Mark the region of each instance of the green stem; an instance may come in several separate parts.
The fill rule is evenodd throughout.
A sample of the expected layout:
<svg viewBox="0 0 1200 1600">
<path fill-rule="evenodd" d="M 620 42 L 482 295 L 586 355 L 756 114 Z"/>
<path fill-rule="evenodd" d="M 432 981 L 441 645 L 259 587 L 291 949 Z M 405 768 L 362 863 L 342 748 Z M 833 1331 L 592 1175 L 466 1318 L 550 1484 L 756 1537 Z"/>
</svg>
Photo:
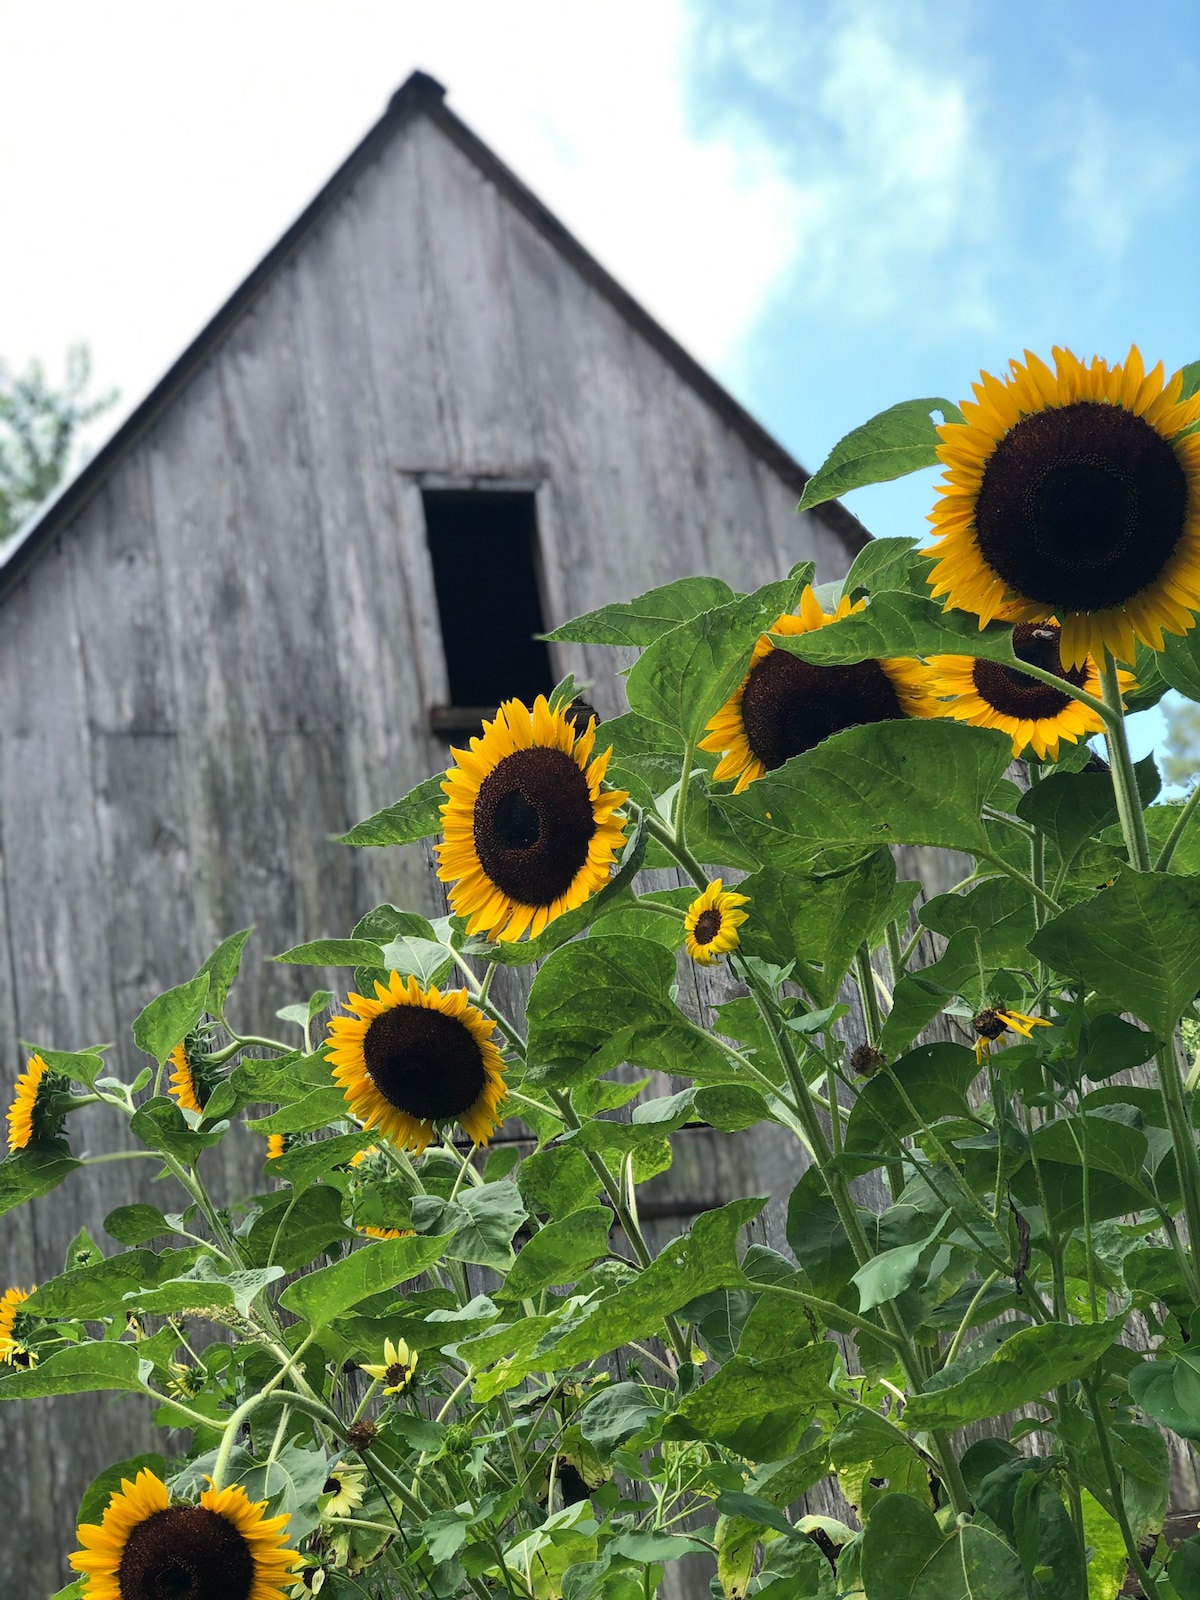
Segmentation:
<svg viewBox="0 0 1200 1600">
<path fill-rule="evenodd" d="M 1150 1575 L 1142 1560 L 1126 1511 L 1119 1474 L 1113 1455 L 1106 1420 L 1094 1384 L 1083 1379 L 1082 1386 L 1090 1407 L 1095 1425 L 1102 1460 L 1113 1504 L 1113 1512 L 1121 1532 L 1130 1564 L 1148 1600 L 1161 1600 L 1165 1593 Z"/>
<path fill-rule="evenodd" d="M 964 1338 L 972 1325 L 972 1319 L 979 1305 L 988 1291 L 1001 1275 L 998 1271 L 993 1271 L 980 1285 L 951 1341 L 941 1365 L 948 1366 L 956 1359 Z"/>
<path fill-rule="evenodd" d="M 1035 882 L 1032 877 L 1022 872 L 999 854 L 986 850 L 975 850 L 978 859 L 985 861 L 1024 887 L 1042 907 L 1056 915 L 1062 910 L 1060 904 Z"/>
<path fill-rule="evenodd" d="M 875 977 L 868 948 L 863 943 L 855 955 L 855 972 L 861 1000 L 868 1044 L 877 1049 L 882 1029 L 882 1021 L 878 997 L 875 990 Z"/>
<path fill-rule="evenodd" d="M 1140 796 L 1129 747 L 1123 712 L 1117 667 L 1110 652 L 1106 648 L 1104 664 L 1101 673 L 1105 702 L 1109 712 L 1105 734 L 1118 813 L 1130 863 L 1136 870 L 1147 871 L 1151 868 L 1150 851 Z"/>
<path fill-rule="evenodd" d="M 704 891 L 709 885 L 709 881 L 702 867 L 686 846 L 677 840 L 672 829 L 653 813 L 648 811 L 643 813 L 647 832 L 660 843 L 693 880 L 697 887 Z"/>
<path fill-rule="evenodd" d="M 898 983 L 906 968 L 898 921 L 894 919 L 888 922 L 886 933 L 892 981 L 893 994 Z"/>
<path fill-rule="evenodd" d="M 1163 872 L 1168 870 L 1177 848 L 1200 802 L 1200 781 L 1196 781 L 1184 805 L 1180 810 L 1178 818 L 1166 840 L 1158 857 L 1154 864 L 1154 871 Z"/>
<path fill-rule="evenodd" d="M 310 1334 L 288 1358 L 278 1371 L 261 1389 L 248 1397 L 230 1416 L 226 1421 L 212 1476 L 213 1487 L 218 1490 L 224 1486 L 230 1458 L 239 1431 L 251 1414 L 270 1399 L 287 1377 L 298 1360 L 316 1335 Z M 301 1410 L 312 1410 L 304 1398 L 288 1395 L 287 1404 L 295 1403 Z"/>
<path fill-rule="evenodd" d="M 1196 1253 L 1200 1246 L 1200 1160 L 1173 1040 L 1168 1040 L 1156 1053 L 1157 1074 L 1180 1177 L 1188 1234 L 1187 1258 L 1191 1268 L 1190 1276 L 1193 1295 L 1200 1299 L 1200 1281 L 1196 1269 Z"/>
</svg>

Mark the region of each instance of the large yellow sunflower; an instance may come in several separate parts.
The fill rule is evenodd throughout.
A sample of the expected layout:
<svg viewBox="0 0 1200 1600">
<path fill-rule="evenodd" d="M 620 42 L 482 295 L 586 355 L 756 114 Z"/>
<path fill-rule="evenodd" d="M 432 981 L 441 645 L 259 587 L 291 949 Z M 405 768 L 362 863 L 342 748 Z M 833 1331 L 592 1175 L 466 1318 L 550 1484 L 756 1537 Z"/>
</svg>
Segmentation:
<svg viewBox="0 0 1200 1600">
<path fill-rule="evenodd" d="M 805 587 L 797 614 L 785 613 L 755 643 L 744 682 L 708 724 L 699 748 L 723 755 L 713 775 L 716 782 L 736 778 L 734 793 L 839 731 L 867 723 L 931 714 L 927 671 L 918 661 L 907 659 L 869 660 L 846 666 L 816 666 L 775 647 L 769 634 L 797 635 L 812 632 L 863 609 L 866 603 L 843 596 L 834 612 L 825 612 L 811 587 Z"/>
<path fill-rule="evenodd" d="M 368 1129 L 377 1129 L 398 1146 L 422 1152 L 433 1136 L 436 1124 L 457 1120 L 477 1145 L 486 1145 L 498 1123 L 497 1110 L 505 1094 L 503 1058 L 495 1042 L 495 1025 L 469 1002 L 465 989 L 440 993 L 435 985 L 424 991 L 412 975 L 406 980 L 392 971 L 387 986 L 376 980 L 376 1000 L 350 993 L 345 1006 L 356 1016 L 330 1019 L 327 1056 L 352 1114 Z"/>
<path fill-rule="evenodd" d="M 623 791 L 601 788 L 611 749 L 592 759 L 596 723 L 591 717 L 582 731 L 567 710 L 552 710 L 540 695 L 531 710 L 517 700 L 506 702 L 467 750 L 454 749 L 455 762 L 442 786 L 447 798 L 442 809 L 444 840 L 438 846 L 438 877 L 450 884 L 449 899 L 453 913 L 469 918 L 468 931 L 507 941 L 540 934 L 551 920 L 582 904 L 605 884 L 624 838 L 625 822 L 614 814 L 629 796 Z"/>
<path fill-rule="evenodd" d="M 685 915 L 685 946 L 690 959 L 707 967 L 718 957 L 736 948 L 740 941 L 739 926 L 747 920 L 747 913 L 739 908 L 749 903 L 749 897 L 722 889 L 722 880 L 718 878 L 708 885 L 707 889 L 691 903 Z"/>
<path fill-rule="evenodd" d="M 27 1348 L 16 1335 L 16 1324 L 21 1305 L 28 1300 L 33 1290 L 26 1291 L 12 1286 L 0 1298 L 0 1364 L 7 1364 L 27 1369 L 37 1366 L 37 1356 Z"/>
<path fill-rule="evenodd" d="M 120 1490 L 112 1495 L 100 1524 L 82 1524 L 76 1532 L 84 1549 L 70 1555 L 71 1568 L 86 1575 L 85 1600 L 231 1600 L 285 1600 L 283 1587 L 301 1557 L 285 1547 L 288 1515 L 264 1518 L 265 1502 L 251 1503 L 241 1485 L 203 1491 L 198 1505 L 172 1505 L 166 1486 L 152 1471 L 141 1470 L 134 1481 L 123 1479 Z"/>
<path fill-rule="evenodd" d="M 1073 742 L 1103 731 L 1104 725 L 1100 715 L 1071 696 L 1002 663 L 962 656 L 934 656 L 927 662 L 933 676 L 933 694 L 946 697 L 938 701 L 936 714 L 975 725 L 1001 729 L 1011 735 L 1016 758 L 1030 752 L 1039 759 L 1058 760 L 1060 739 Z M 1102 695 L 1099 669 L 1091 656 L 1082 667 L 1063 668 L 1060 650 L 1061 630 L 1055 621 L 1017 624 L 1013 630 L 1013 651 L 1019 658 L 1098 698 Z M 1120 669 L 1119 678 L 1123 694 L 1137 687 L 1132 675 Z"/>
<path fill-rule="evenodd" d="M 1200 435 L 1186 432 L 1200 417 L 1200 392 L 1182 401 L 1182 372 L 1165 382 L 1162 363 L 1147 374 L 1138 348 L 1113 367 L 1097 356 L 1088 365 L 1056 346 L 1054 371 L 1028 351 L 1003 380 L 983 372 L 972 402 L 962 402 L 965 423 L 943 425 L 938 455 L 947 472 L 938 487 L 941 500 L 930 518 L 938 536 L 929 553 L 936 561 L 928 581 L 947 607 L 978 613 L 981 628 L 996 617 L 1023 622 L 1062 621 L 1062 663 L 1079 668 L 1108 648 L 1118 660 L 1133 662 L 1136 638 L 1155 650 L 1163 649 L 1163 632 L 1186 633 L 1200 604 Z"/>
<path fill-rule="evenodd" d="M 9 1127 L 8 1146 L 10 1153 L 27 1148 L 35 1136 L 39 1098 L 53 1087 L 54 1076 L 40 1055 L 35 1054 L 29 1058 L 26 1071 L 16 1080 L 13 1101 L 7 1113 Z"/>
</svg>

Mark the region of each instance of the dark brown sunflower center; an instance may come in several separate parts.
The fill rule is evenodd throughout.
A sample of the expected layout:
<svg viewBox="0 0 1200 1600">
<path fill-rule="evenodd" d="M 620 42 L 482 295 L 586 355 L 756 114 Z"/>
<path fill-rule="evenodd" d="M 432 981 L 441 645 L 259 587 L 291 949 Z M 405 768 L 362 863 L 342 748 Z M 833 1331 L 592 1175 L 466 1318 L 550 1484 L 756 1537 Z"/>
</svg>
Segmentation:
<svg viewBox="0 0 1200 1600">
<path fill-rule="evenodd" d="M 117 1575 L 122 1600 L 249 1600 L 255 1581 L 255 1563 L 250 1547 L 240 1531 L 227 1518 L 200 1507 L 174 1507 L 156 1513 L 134 1527 L 126 1540 Z"/>
<path fill-rule="evenodd" d="M 1003 715 L 1030 720 L 1056 717 L 1071 704 L 1071 696 L 1004 664 L 976 659 L 971 674 L 981 699 Z M 1063 669 L 1060 652 L 1061 628 L 1051 623 L 1019 624 L 1013 629 L 1012 645 L 1017 657 L 1078 687 L 1083 685 L 1087 672 L 1082 668 Z"/>
<path fill-rule="evenodd" d="M 400 1005 L 384 1011 L 369 1024 L 363 1043 L 365 1066 L 378 1091 L 397 1109 L 419 1120 L 437 1121 L 459 1116 L 476 1101 L 486 1080 L 479 1042 L 462 1022 L 439 1011 L 412 1005 Z"/>
<path fill-rule="evenodd" d="M 780 649 L 773 649 L 752 668 L 742 694 L 742 722 L 751 753 L 770 771 L 839 731 L 858 725 L 901 718 L 904 714 L 892 683 L 878 661 L 831 667 L 812 665 Z"/>
<path fill-rule="evenodd" d="M 706 945 L 712 942 L 717 936 L 721 929 L 722 923 L 722 916 L 719 910 L 710 907 L 706 909 L 699 915 L 694 929 L 693 936 L 695 943 L 699 945 Z"/>
<path fill-rule="evenodd" d="M 976 1014 L 972 1021 L 976 1033 L 979 1037 L 991 1040 L 999 1038 L 1006 1030 L 1006 1024 L 1002 1015 L 993 1008 L 986 1008 Z"/>
<path fill-rule="evenodd" d="M 486 877 L 513 901 L 526 906 L 549 906 L 566 892 L 587 860 L 596 825 L 587 778 L 575 761 L 563 751 L 542 746 L 517 751 L 501 760 L 484 781 L 475 802 L 473 827 L 475 850 Z"/>
<path fill-rule="evenodd" d="M 997 445 L 987 462 L 976 505 L 977 540 L 985 561 L 1016 594 L 1059 610 L 1091 611 L 1124 604 L 1159 576 L 1184 532 L 1188 495 L 1187 478 L 1171 444 L 1142 418 L 1120 406 L 1087 401 L 1038 412 L 1021 419 Z"/>
<path fill-rule="evenodd" d="M 410 1368 L 402 1363 L 392 1363 L 387 1367 L 385 1375 L 386 1383 L 390 1386 L 395 1387 L 403 1385 L 407 1380 Z"/>
<path fill-rule="evenodd" d="M 343 1486 L 339 1479 L 335 1476 L 330 1476 L 325 1483 L 322 1492 L 326 1494 L 333 1494 L 340 1493 Z"/>
</svg>

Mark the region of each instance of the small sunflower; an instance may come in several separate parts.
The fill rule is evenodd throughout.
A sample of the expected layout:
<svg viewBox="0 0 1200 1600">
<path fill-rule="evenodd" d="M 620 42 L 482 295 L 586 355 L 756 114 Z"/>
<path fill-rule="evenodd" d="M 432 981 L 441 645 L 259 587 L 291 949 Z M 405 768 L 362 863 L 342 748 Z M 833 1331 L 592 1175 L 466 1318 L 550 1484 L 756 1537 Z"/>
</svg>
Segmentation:
<svg viewBox="0 0 1200 1600">
<path fill-rule="evenodd" d="M 267 1146 L 266 1159 L 271 1160 L 277 1159 L 285 1154 L 287 1149 L 286 1134 L 268 1134 L 267 1139 Z"/>
<path fill-rule="evenodd" d="M 737 947 L 740 941 L 738 927 L 747 920 L 747 913 L 738 908 L 749 903 L 749 897 L 722 889 L 722 880 L 718 878 L 690 905 L 685 915 L 685 947 L 692 960 L 702 965 L 711 965 L 715 959 Z"/>
<path fill-rule="evenodd" d="M 456 1119 L 477 1145 L 486 1145 L 499 1120 L 496 1113 L 505 1093 L 503 1059 L 495 1042 L 495 1025 L 469 1003 L 465 989 L 440 993 L 435 985 L 423 990 L 413 976 L 403 979 L 393 971 L 386 986 L 376 980 L 376 1000 L 350 993 L 345 1007 L 357 1015 L 331 1019 L 327 1058 L 351 1111 L 367 1129 L 377 1129 L 400 1147 L 422 1152 L 434 1135 L 435 1125 Z"/>
<path fill-rule="evenodd" d="M 1033 1028 L 1037 1026 L 1048 1027 L 1052 1024 L 1045 1019 L 1035 1018 L 1019 1012 L 986 1007 L 973 1017 L 973 1026 L 977 1036 L 975 1047 L 976 1060 L 981 1063 L 990 1053 L 992 1044 L 999 1040 L 1006 1031 L 1013 1031 L 1027 1038 L 1032 1037 Z"/>
<path fill-rule="evenodd" d="M 1061 619 L 1063 664 L 1083 668 L 1089 655 L 1101 661 L 1106 647 L 1118 660 L 1133 662 L 1136 638 L 1161 651 L 1164 631 L 1181 635 L 1191 628 L 1200 605 L 1200 435 L 1188 432 L 1200 418 L 1200 393 L 1182 400 L 1183 372 L 1165 382 L 1162 363 L 1147 374 L 1136 346 L 1124 363 L 1084 362 L 1056 346 L 1054 371 L 1030 352 L 1002 380 L 983 372 L 974 399 L 961 405 L 965 422 L 942 425 L 938 455 L 946 471 L 931 520 L 936 532 L 929 583 L 946 606 L 978 613 L 981 628 L 996 617 L 1029 623 Z"/>
<path fill-rule="evenodd" d="M 711 720 L 698 747 L 723 756 L 712 775 L 717 782 L 736 778 L 734 793 L 741 793 L 749 784 L 843 729 L 870 723 L 930 714 L 926 670 L 918 661 L 907 659 L 868 660 L 845 666 L 813 665 L 775 646 L 770 634 L 799 635 L 812 632 L 865 608 L 866 601 L 853 602 L 845 595 L 833 612 L 825 612 L 811 587 L 805 587 L 797 614 L 785 613 L 755 643 L 745 680 Z"/>
<path fill-rule="evenodd" d="M 355 1231 L 365 1237 L 385 1241 L 415 1236 L 415 1230 L 411 1229 L 403 1230 L 391 1227 L 382 1227 L 374 1225 L 355 1225 Z"/>
<path fill-rule="evenodd" d="M 347 1516 L 361 1505 L 364 1499 L 366 1474 L 362 1469 L 340 1465 L 332 1468 L 321 1492 L 330 1497 L 324 1507 L 324 1515 L 335 1518 Z"/>
<path fill-rule="evenodd" d="M 17 1336 L 17 1325 L 21 1306 L 34 1291 L 11 1287 L 0 1298 L 0 1364 L 8 1364 L 27 1370 L 37 1365 L 37 1354 L 29 1350 Z"/>
<path fill-rule="evenodd" d="M 204 1388 L 208 1378 L 207 1370 L 203 1366 L 171 1361 L 169 1365 L 169 1376 L 167 1382 L 167 1390 L 183 1400 L 195 1398 Z"/>
<path fill-rule="evenodd" d="M 186 1041 L 182 1041 L 170 1053 L 169 1060 L 174 1070 L 169 1077 L 168 1092 L 181 1108 L 203 1115 L 203 1100 L 207 1098 L 202 1081 L 189 1053 Z"/>
<path fill-rule="evenodd" d="M 438 846 L 438 877 L 448 883 L 451 911 L 468 919 L 468 932 L 504 941 L 539 935 L 550 921 L 582 904 L 605 884 L 625 835 L 625 822 L 615 814 L 628 798 L 627 792 L 601 788 L 612 750 L 592 759 L 595 731 L 594 716 L 581 728 L 566 710 L 553 711 L 540 695 L 531 710 L 517 700 L 506 702 L 467 750 L 453 750 L 455 761 L 442 786 L 447 798 L 441 809 L 445 839 Z"/>
<path fill-rule="evenodd" d="M 53 1138 L 61 1128 L 63 1116 L 52 1114 L 49 1102 L 54 1094 L 68 1087 L 66 1080 L 52 1071 L 40 1055 L 34 1054 L 29 1059 L 26 1070 L 16 1081 L 13 1100 L 7 1113 L 9 1127 L 8 1146 L 10 1154 L 25 1149 L 37 1138 Z"/>
<path fill-rule="evenodd" d="M 197 1505 L 172 1504 L 165 1484 L 152 1471 L 141 1470 L 133 1482 L 123 1478 L 120 1490 L 112 1495 L 100 1524 L 81 1524 L 77 1534 L 84 1549 L 69 1556 L 71 1568 L 86 1575 L 85 1600 L 248 1600 L 284 1600 L 284 1588 L 300 1557 L 285 1547 L 287 1515 L 264 1518 L 265 1502 L 251 1503 L 242 1486 L 204 1490 Z"/>
<path fill-rule="evenodd" d="M 355 1169 L 379 1153 L 378 1145 L 372 1144 L 357 1152 L 350 1159 L 348 1165 L 351 1170 Z"/>
<path fill-rule="evenodd" d="M 935 713 L 978 726 L 999 728 L 1012 736 L 1014 757 L 1030 752 L 1039 759 L 1058 760 L 1060 740 L 1073 742 L 1104 730 L 1103 718 L 1073 697 L 1000 662 L 950 655 L 929 658 L 933 694 L 943 696 Z M 1012 645 L 1017 657 L 1100 699 L 1103 693 L 1095 660 L 1089 656 L 1083 666 L 1063 667 L 1060 653 L 1061 629 L 1055 621 L 1019 623 L 1013 628 Z M 1121 669 L 1119 676 L 1123 694 L 1137 687 L 1134 677 Z"/>
<path fill-rule="evenodd" d="M 385 1383 L 384 1395 L 402 1393 L 411 1383 L 418 1360 L 418 1352 L 411 1349 L 402 1338 L 396 1345 L 389 1339 L 385 1339 L 384 1350 L 384 1362 L 377 1364 L 361 1364 L 361 1370 L 374 1379 Z"/>
</svg>

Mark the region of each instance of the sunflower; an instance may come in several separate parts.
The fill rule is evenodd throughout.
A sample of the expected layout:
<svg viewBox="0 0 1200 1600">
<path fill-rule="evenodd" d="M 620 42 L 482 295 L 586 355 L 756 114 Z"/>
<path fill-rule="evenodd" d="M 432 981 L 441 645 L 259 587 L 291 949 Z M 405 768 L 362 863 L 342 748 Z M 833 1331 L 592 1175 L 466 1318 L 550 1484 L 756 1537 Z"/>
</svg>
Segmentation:
<svg viewBox="0 0 1200 1600">
<path fill-rule="evenodd" d="M 1136 345 L 1122 365 L 1095 358 L 1088 365 L 1056 346 L 1054 371 L 1029 351 L 1002 381 L 985 372 L 973 387 L 976 399 L 961 406 L 966 422 L 940 426 L 941 501 L 930 517 L 936 532 L 929 583 L 946 606 L 978 613 L 981 628 L 996 617 L 1029 623 L 1061 619 L 1063 664 L 1083 668 L 1089 655 L 1101 661 L 1106 647 L 1117 659 L 1132 663 L 1137 638 L 1156 651 L 1163 649 L 1163 631 L 1181 635 L 1191 628 L 1200 602 L 1200 435 L 1187 433 L 1200 418 L 1200 392 L 1183 401 L 1181 371 L 1166 382 L 1161 362 L 1148 375 Z"/>
<path fill-rule="evenodd" d="M 113 1493 L 100 1523 L 80 1525 L 77 1536 L 85 1548 L 69 1556 L 71 1568 L 86 1575 L 84 1600 L 162 1600 L 169 1595 L 184 1600 L 284 1600 L 283 1588 L 300 1557 L 285 1547 L 287 1515 L 264 1518 L 265 1502 L 250 1503 L 242 1486 L 204 1490 L 197 1505 L 172 1504 L 165 1484 L 151 1471 L 142 1469 L 133 1481 L 122 1479 L 120 1491 Z"/>
<path fill-rule="evenodd" d="M 751 783 L 840 730 L 864 724 L 930 714 L 927 698 L 927 671 L 919 662 L 908 659 L 868 660 L 850 666 L 813 665 L 775 646 L 770 634 L 799 635 L 812 632 L 865 608 L 865 600 L 853 603 L 844 595 L 834 611 L 826 613 L 811 587 L 805 587 L 797 615 L 785 612 L 755 644 L 744 681 L 711 720 L 698 747 L 722 755 L 713 775 L 716 782 L 736 778 L 734 793 L 741 793 Z"/>
<path fill-rule="evenodd" d="M 447 798 L 441 809 L 445 839 L 437 846 L 439 878 L 448 883 L 451 911 L 468 919 L 468 932 L 506 941 L 540 934 L 549 922 L 583 903 L 605 884 L 624 838 L 625 820 L 614 815 L 629 797 L 624 791 L 601 789 L 611 750 L 591 759 L 596 732 L 594 716 L 582 727 L 564 710 L 553 711 L 540 695 L 531 710 L 517 700 L 506 702 L 467 750 L 453 750 L 455 761 L 442 786 Z"/>
<path fill-rule="evenodd" d="M 8 1364 L 27 1370 L 37 1365 L 37 1354 L 27 1349 L 15 1333 L 21 1306 L 34 1291 L 11 1287 L 0 1298 L 0 1364 Z"/>
<path fill-rule="evenodd" d="M 374 1143 L 353 1154 L 348 1163 L 348 1167 L 352 1170 L 357 1168 L 365 1162 L 379 1154 L 379 1147 Z"/>
<path fill-rule="evenodd" d="M 340 1465 L 331 1469 L 321 1493 L 330 1496 L 324 1507 L 324 1515 L 331 1517 L 343 1517 L 348 1515 L 362 1504 L 365 1492 L 365 1473 L 362 1469 Z"/>
<path fill-rule="evenodd" d="M 411 1229 L 403 1230 L 391 1227 L 382 1227 L 374 1225 L 361 1225 L 355 1224 L 355 1231 L 362 1236 L 374 1239 L 387 1241 L 407 1237 L 415 1237 L 415 1230 Z"/>
<path fill-rule="evenodd" d="M 168 1092 L 183 1109 L 202 1115 L 203 1107 L 201 1096 L 203 1090 L 198 1074 L 194 1069 L 185 1042 L 180 1041 L 170 1053 L 169 1060 L 174 1069 L 169 1078 Z"/>
<path fill-rule="evenodd" d="M 974 1016 L 973 1025 L 976 1035 L 975 1053 L 977 1062 L 981 1063 L 990 1053 L 992 1044 L 1001 1038 L 1006 1031 L 1013 1031 L 1026 1038 L 1032 1037 L 1033 1028 L 1037 1026 L 1048 1027 L 1052 1025 L 1049 1021 L 1014 1011 L 986 1007 Z"/>
<path fill-rule="evenodd" d="M 396 1345 L 389 1339 L 385 1339 L 384 1350 L 384 1362 L 377 1364 L 361 1364 L 361 1370 L 375 1380 L 385 1382 L 384 1395 L 402 1393 L 411 1383 L 419 1357 L 417 1351 L 411 1349 L 402 1338 Z"/>
<path fill-rule="evenodd" d="M 8 1146 L 10 1154 L 25 1149 L 38 1137 L 53 1137 L 61 1125 L 62 1117 L 50 1117 L 48 1103 L 53 1093 L 66 1086 L 65 1081 L 51 1070 L 39 1054 L 34 1054 L 29 1059 L 26 1070 L 16 1081 L 13 1100 L 7 1113 L 9 1127 Z"/>
<path fill-rule="evenodd" d="M 286 1134 L 268 1134 L 267 1139 L 267 1146 L 266 1159 L 271 1160 L 277 1159 L 285 1154 L 287 1149 Z"/>
<path fill-rule="evenodd" d="M 738 927 L 747 920 L 747 913 L 738 908 L 749 903 L 749 897 L 722 889 L 722 880 L 718 878 L 688 907 L 684 922 L 686 951 L 693 961 L 708 967 L 718 957 L 736 948 L 740 941 Z"/>
<path fill-rule="evenodd" d="M 950 697 L 940 700 L 935 713 L 975 725 L 1001 729 L 1012 736 L 1014 757 L 1030 752 L 1039 759 L 1058 760 L 1060 740 L 1076 741 L 1104 730 L 1101 716 L 1071 696 L 1002 663 L 963 656 L 934 656 L 927 662 L 933 676 L 933 694 Z M 1100 672 L 1090 655 L 1083 666 L 1061 666 L 1061 628 L 1052 620 L 1040 623 L 1017 623 L 1012 632 L 1012 647 L 1017 657 L 1098 698 L 1102 695 Z M 1134 676 L 1120 669 L 1119 678 L 1123 694 L 1137 687 Z"/>
<path fill-rule="evenodd" d="M 469 1002 L 465 989 L 440 993 L 435 985 L 424 991 L 412 975 L 405 980 L 392 971 L 387 985 L 375 981 L 376 1000 L 350 993 L 345 1008 L 357 1015 L 330 1019 L 327 1057 L 353 1115 L 368 1129 L 377 1129 L 398 1146 L 422 1152 L 433 1136 L 435 1125 L 456 1119 L 477 1145 L 486 1145 L 499 1120 L 496 1113 L 505 1092 L 503 1059 L 494 1040 L 496 1026 Z"/>
</svg>

